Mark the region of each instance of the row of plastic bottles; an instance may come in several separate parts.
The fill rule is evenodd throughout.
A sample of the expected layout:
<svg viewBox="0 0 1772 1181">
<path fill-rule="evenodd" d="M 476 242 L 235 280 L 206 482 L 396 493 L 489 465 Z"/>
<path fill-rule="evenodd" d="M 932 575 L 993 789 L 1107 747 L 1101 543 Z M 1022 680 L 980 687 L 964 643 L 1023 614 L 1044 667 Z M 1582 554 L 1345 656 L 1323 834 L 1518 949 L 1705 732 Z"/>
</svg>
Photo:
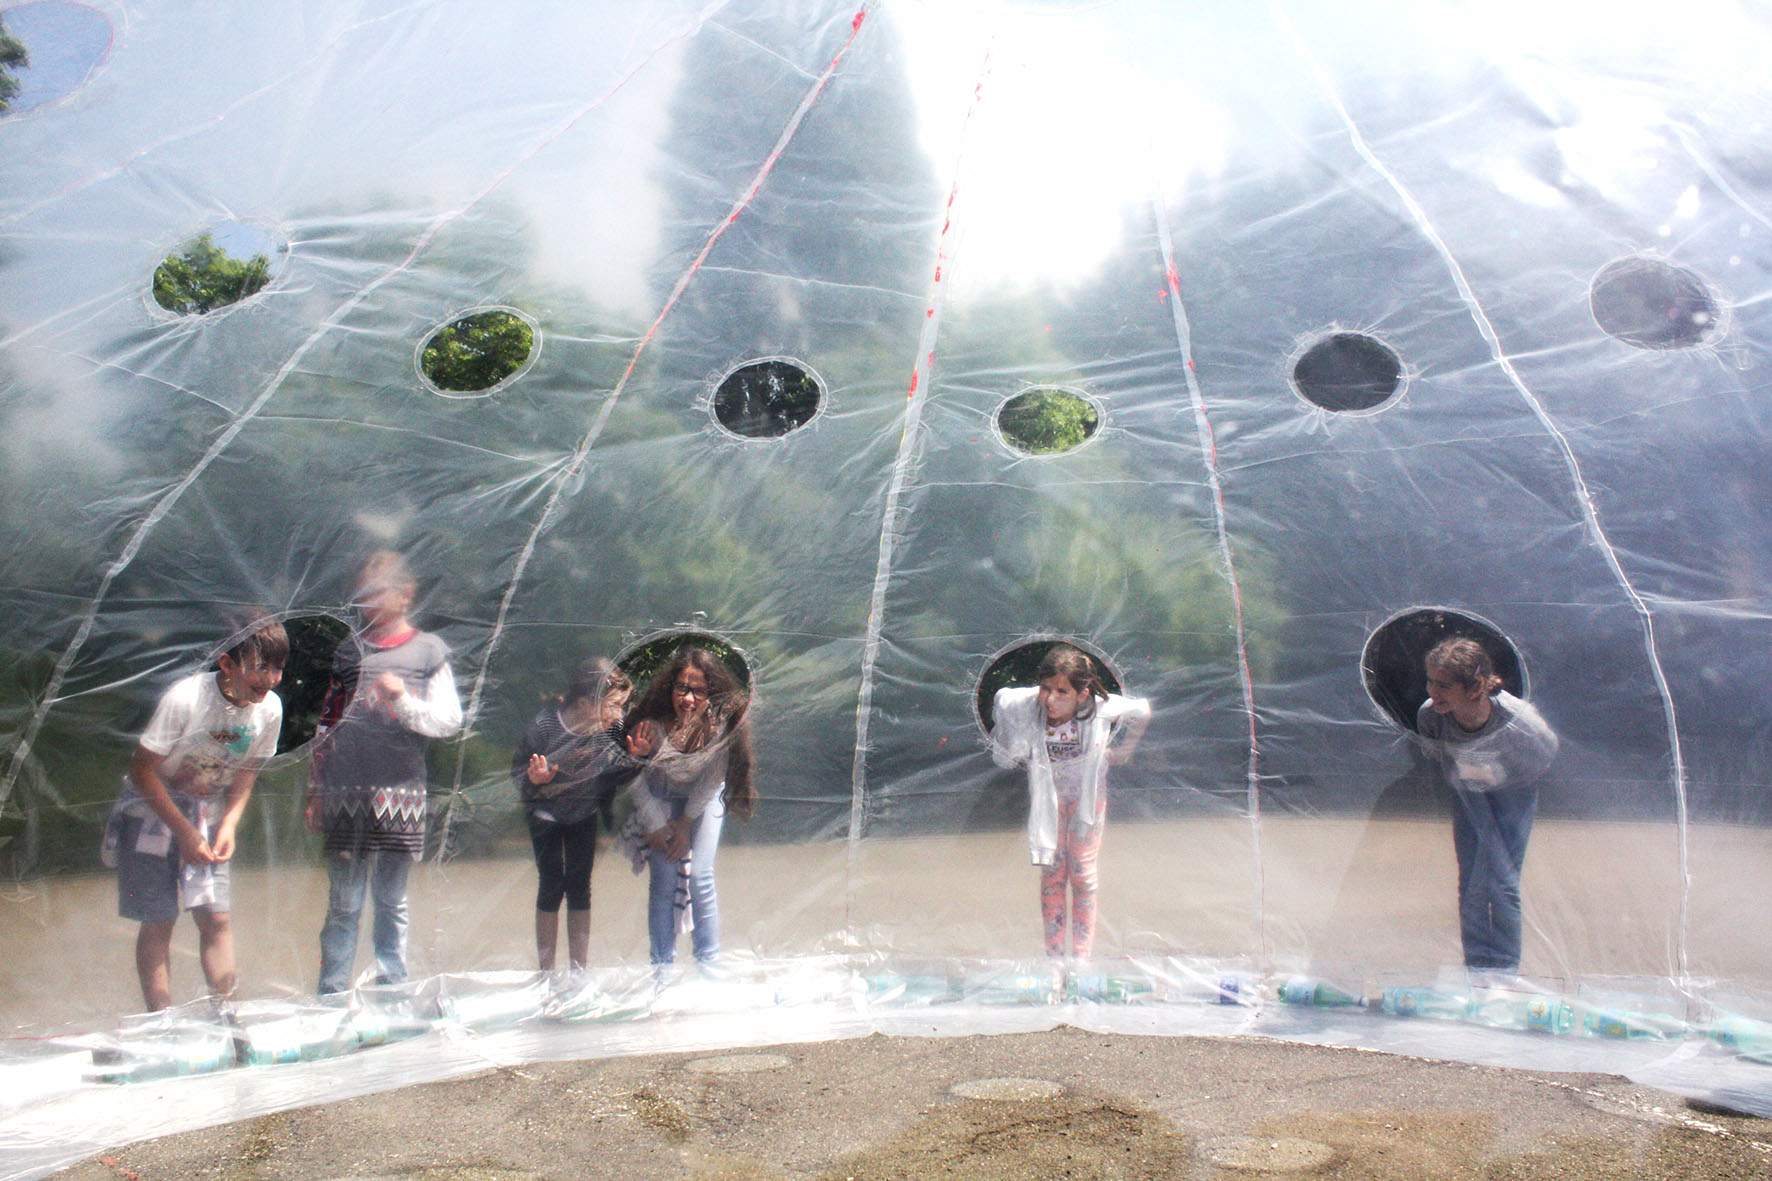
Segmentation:
<svg viewBox="0 0 1772 1181">
<path fill-rule="evenodd" d="M 264 1066 L 334 1058 L 365 1048 L 418 1036 L 446 1024 L 481 1031 L 505 1027 L 544 1012 L 568 1020 L 637 1015 L 640 1010 L 630 1003 L 615 1003 L 600 990 L 590 986 L 560 997 L 550 993 L 544 979 L 515 987 L 465 991 L 428 999 L 416 996 L 388 1004 L 349 1008 L 319 1005 L 228 1012 L 208 1021 L 161 1015 L 90 1048 L 92 1066 L 84 1075 L 86 1082 L 131 1083 L 205 1074 L 237 1066 Z"/>
<path fill-rule="evenodd" d="M 1399 1018 L 1428 1018 L 1557 1035 L 1579 1032 L 1593 1037 L 1675 1039 L 1702 1031 L 1723 1047 L 1757 1060 L 1772 1061 L 1772 1023 L 1731 1016 L 1701 1028 L 1675 1016 L 1591 1001 L 1572 1003 L 1560 995 L 1498 985 L 1476 987 L 1465 993 L 1427 986 L 1388 987 L 1372 998 L 1320 978 L 1296 974 L 1280 980 L 1275 993 L 1282 1003 L 1293 1006 L 1368 1010 Z M 919 1005 L 967 1002 L 990 1005 L 1051 1005 L 1069 1003 L 1137 1003 L 1146 1001 L 1211 998 L 1209 990 L 1175 988 L 1147 975 L 1065 971 L 1011 970 L 968 976 L 962 973 L 878 974 L 867 977 L 868 1002 L 883 1005 Z M 1223 1004 L 1253 1004 L 1262 992 L 1256 979 L 1227 974 L 1216 981 L 1216 999 Z"/>
<path fill-rule="evenodd" d="M 1588 1036 L 1619 1039 L 1678 1039 L 1700 1032 L 1724 1048 L 1753 1060 L 1772 1063 L 1772 1022 L 1731 1015 L 1700 1025 L 1669 1014 L 1623 1007 L 1602 1001 L 1583 1000 L 1573 1003 L 1561 996 L 1502 986 L 1479 986 L 1467 994 L 1426 986 L 1385 987 L 1374 1000 L 1312 977 L 1295 976 L 1282 981 L 1277 992 L 1282 1002 L 1290 1005 L 1337 1008 L 1372 1008 L 1389 1016 L 1466 1022 L 1490 1027 L 1562 1035 L 1578 1032 Z"/>
<path fill-rule="evenodd" d="M 1527 1030 L 1546 1033 L 1565 1034 L 1574 1029 L 1574 1010 L 1568 1003 L 1555 996 L 1514 992 L 1479 992 L 1469 997 L 1426 987 L 1385 988 L 1380 997 L 1380 1009 L 1388 1015 L 1462 1021 L 1498 1028 Z"/>
<path fill-rule="evenodd" d="M 1006 970 L 968 976 L 964 974 L 883 972 L 865 977 L 867 1002 L 877 1005 L 922 1005 L 967 1002 L 990 1005 L 1047 1005 L 1071 1003 L 1125 1004 L 1160 998 L 1159 982 L 1143 974 L 1025 970 Z"/>
<path fill-rule="evenodd" d="M 592 985 L 551 993 L 545 981 L 529 980 L 512 986 L 464 990 L 443 996 L 347 1009 L 318 1006 L 244 1013 L 217 1021 L 162 1018 L 92 1049 L 87 1082 L 127 1083 L 209 1073 L 239 1065 L 267 1065 L 324 1059 L 421 1034 L 446 1023 L 486 1031 L 538 1016 L 571 1021 L 644 1017 L 649 1005 L 644 994 Z M 1731 1015 L 1698 1026 L 1669 1015 L 1508 986 L 1481 986 L 1465 991 L 1425 986 L 1385 987 L 1373 998 L 1315 977 L 1296 975 L 1280 980 L 1275 994 L 1285 1005 L 1370 1011 L 1405 1019 L 1424 1018 L 1557 1035 L 1577 1033 L 1595 1037 L 1673 1039 L 1702 1033 L 1727 1051 L 1772 1064 L 1772 1022 Z M 989 1005 L 1124 1004 L 1188 999 L 1252 1005 L 1263 992 L 1256 977 L 1224 974 L 1214 982 L 1172 980 L 1153 975 L 1020 967 L 966 972 L 958 969 L 869 974 L 855 982 L 871 1004 L 894 1007 L 968 1002 Z"/>
<path fill-rule="evenodd" d="M 132 1083 L 211 1073 L 239 1065 L 265 1066 L 337 1057 L 360 1049 L 424 1032 L 434 1024 L 368 1009 L 351 1010 L 316 1008 L 260 1020 L 207 1022 L 180 1020 L 125 1032 L 114 1042 L 91 1049 L 92 1066 L 85 1080 L 103 1083 Z"/>
</svg>

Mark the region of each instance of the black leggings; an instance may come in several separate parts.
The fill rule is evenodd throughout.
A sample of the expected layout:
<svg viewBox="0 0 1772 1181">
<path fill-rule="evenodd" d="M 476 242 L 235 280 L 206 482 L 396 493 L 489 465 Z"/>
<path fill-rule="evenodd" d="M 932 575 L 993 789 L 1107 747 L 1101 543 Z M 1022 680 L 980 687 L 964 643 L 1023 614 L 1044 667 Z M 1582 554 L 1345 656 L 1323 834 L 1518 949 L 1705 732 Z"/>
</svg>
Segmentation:
<svg viewBox="0 0 1772 1181">
<path fill-rule="evenodd" d="M 563 899 L 570 910 L 585 911 L 590 909 L 590 882 L 598 830 L 597 816 L 594 812 L 583 820 L 569 824 L 530 818 L 529 825 L 539 877 L 536 905 L 537 911 L 557 913 Z"/>
</svg>

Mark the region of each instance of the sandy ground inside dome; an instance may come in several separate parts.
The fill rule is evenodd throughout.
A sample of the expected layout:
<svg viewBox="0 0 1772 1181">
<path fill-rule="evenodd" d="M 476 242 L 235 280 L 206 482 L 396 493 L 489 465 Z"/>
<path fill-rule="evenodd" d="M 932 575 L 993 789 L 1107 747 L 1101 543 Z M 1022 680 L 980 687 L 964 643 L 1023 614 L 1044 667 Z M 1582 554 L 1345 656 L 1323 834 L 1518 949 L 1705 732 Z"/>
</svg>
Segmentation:
<svg viewBox="0 0 1772 1181">
<path fill-rule="evenodd" d="M 1182 955 L 1254 962 L 1263 950 L 1275 970 L 1309 969 L 1359 985 L 1393 972 L 1421 974 L 1458 961 L 1453 854 L 1447 824 L 1432 819 L 1265 819 L 1256 859 L 1254 832 L 1242 819 L 1177 820 L 1110 825 L 1102 856 L 1100 956 Z M 1040 953 L 1036 876 L 1017 832 L 862 843 L 798 846 L 729 844 L 720 853 L 719 876 L 726 949 L 734 955 L 774 958 L 853 950 L 936 956 L 1017 957 Z M 1677 973 L 1682 855 L 1669 825 L 1541 821 L 1534 832 L 1525 878 L 1528 930 L 1523 972 L 1548 982 L 1611 975 L 1657 980 Z M 15 883 L 0 900 L 0 995 L 8 1028 L 39 1030 L 95 1025 L 140 1007 L 132 967 L 133 925 L 115 917 L 115 886 L 109 874 Z M 526 857 L 415 866 L 412 887 L 412 974 L 532 967 L 533 868 Z M 1688 830 L 1687 967 L 1698 979 L 1772 981 L 1772 947 L 1755 920 L 1772 888 L 1772 830 L 1694 826 Z M 242 998 L 300 995 L 313 987 L 326 888 L 324 868 L 306 863 L 238 870 L 233 890 Z M 644 883 L 604 845 L 594 877 L 592 964 L 644 963 Z M 201 993 L 194 929 L 184 922 L 175 938 L 174 999 Z"/>
<path fill-rule="evenodd" d="M 1130 1037 L 1063 1028 L 1044 1033 L 952 1038 L 876 1037 L 708 1054 L 640 1055 L 493 1069 L 466 1078 L 301 1108 L 105 1151 L 57 1175 L 77 1181 L 200 1177 L 446 1181 L 530 1181 L 541 1178 L 614 1177 L 881 1181 L 888 1178 L 1168 1178 L 1190 1181 L 1293 1175 L 1386 1180 L 1540 1178 L 1574 1181 L 1714 1181 L 1767 1176 L 1772 1164 L 1772 1123 L 1691 1105 L 1612 1075 L 1510 1070 L 1251 1039 Z"/>
</svg>

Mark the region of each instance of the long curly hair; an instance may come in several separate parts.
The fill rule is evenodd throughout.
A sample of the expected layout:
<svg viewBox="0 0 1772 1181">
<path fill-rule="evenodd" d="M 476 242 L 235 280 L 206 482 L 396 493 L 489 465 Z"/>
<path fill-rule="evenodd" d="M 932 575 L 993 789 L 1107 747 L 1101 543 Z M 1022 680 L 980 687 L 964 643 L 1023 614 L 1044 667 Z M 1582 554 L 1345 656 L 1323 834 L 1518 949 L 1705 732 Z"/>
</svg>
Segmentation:
<svg viewBox="0 0 1772 1181">
<path fill-rule="evenodd" d="M 726 664 L 709 650 L 688 645 L 678 650 L 653 678 L 628 717 L 629 731 L 640 721 L 649 721 L 668 730 L 676 722 L 672 688 L 685 669 L 694 668 L 703 673 L 709 692 L 709 704 L 698 725 L 686 737 L 689 751 L 703 749 L 712 743 L 724 743 L 727 748 L 727 767 L 722 798 L 728 812 L 747 818 L 753 814 L 758 799 L 753 779 L 754 753 L 748 714 L 749 696 Z"/>
</svg>

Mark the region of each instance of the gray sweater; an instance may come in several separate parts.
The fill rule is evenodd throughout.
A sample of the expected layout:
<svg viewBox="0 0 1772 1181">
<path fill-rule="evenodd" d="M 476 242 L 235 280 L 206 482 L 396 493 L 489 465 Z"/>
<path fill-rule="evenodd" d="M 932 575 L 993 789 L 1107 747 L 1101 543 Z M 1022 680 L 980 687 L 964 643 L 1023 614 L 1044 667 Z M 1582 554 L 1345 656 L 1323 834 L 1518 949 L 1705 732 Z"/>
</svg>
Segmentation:
<svg viewBox="0 0 1772 1181">
<path fill-rule="evenodd" d="M 1451 716 L 1437 713 L 1430 702 L 1424 702 L 1417 713 L 1418 742 L 1439 767 L 1447 785 L 1456 790 L 1476 792 L 1540 786 L 1557 752 L 1560 740 L 1533 706 L 1502 690 L 1491 696 L 1491 715 L 1484 725 L 1473 731 L 1465 731 Z"/>
</svg>

